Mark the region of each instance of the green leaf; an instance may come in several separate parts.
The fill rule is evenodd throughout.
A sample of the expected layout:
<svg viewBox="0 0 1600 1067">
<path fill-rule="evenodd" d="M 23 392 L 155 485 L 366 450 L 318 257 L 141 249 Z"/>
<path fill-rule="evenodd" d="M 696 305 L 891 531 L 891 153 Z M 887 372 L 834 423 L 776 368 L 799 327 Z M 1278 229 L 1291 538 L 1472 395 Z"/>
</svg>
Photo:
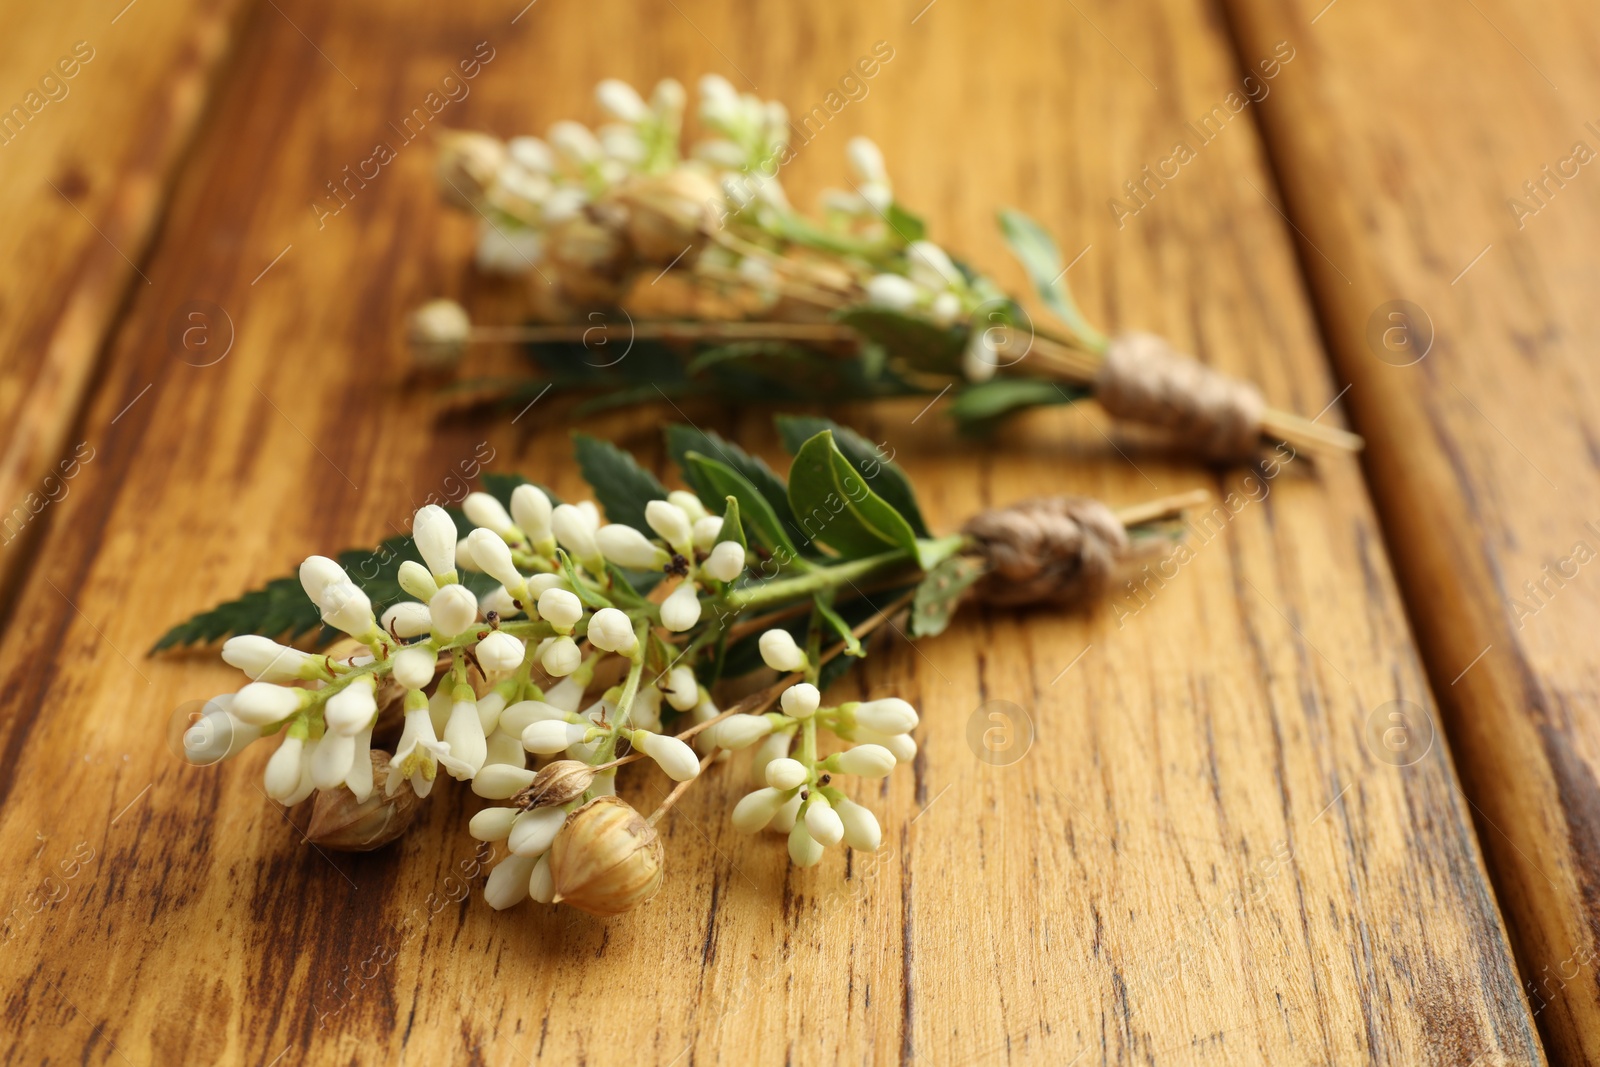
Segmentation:
<svg viewBox="0 0 1600 1067">
<path fill-rule="evenodd" d="M 998 216 L 1000 227 L 1013 253 L 1024 268 L 1040 298 L 1079 337 L 1097 347 L 1103 346 L 1107 338 L 1087 322 L 1075 303 L 1064 279 L 1065 272 L 1057 246 L 1047 232 L 1033 219 L 1021 211 L 1008 208 L 1001 210 Z"/>
<path fill-rule="evenodd" d="M 611 601 L 593 589 L 591 585 L 580 578 L 576 572 L 572 559 L 564 549 L 557 549 L 557 558 L 568 584 L 586 607 L 596 609 L 614 606 Z"/>
<path fill-rule="evenodd" d="M 1089 395 L 1089 391 L 1039 379 L 998 377 L 985 382 L 969 385 L 958 393 L 946 413 L 963 427 L 977 427 L 1024 408 L 1075 402 Z"/>
<path fill-rule="evenodd" d="M 747 531 L 753 529 L 759 543 L 775 554 L 784 553 L 783 563 L 805 564 L 771 504 L 746 478 L 731 466 L 692 451 L 685 454 L 686 472 L 693 472 L 694 478 L 708 487 L 712 499 L 734 497 L 739 503 L 739 515 Z M 708 499 L 705 493 L 701 499 Z"/>
<path fill-rule="evenodd" d="M 780 415 L 775 420 L 785 448 L 792 455 L 796 454 L 805 442 L 824 430 L 832 430 L 835 444 L 872 489 L 904 517 L 918 537 L 929 537 L 930 533 L 921 514 L 912 485 L 904 472 L 889 459 L 883 457 L 880 448 L 850 429 L 824 418 Z"/>
<path fill-rule="evenodd" d="M 743 549 L 748 549 L 748 544 L 740 517 L 738 498 L 732 495 L 725 496 L 726 505 L 723 515 L 723 523 L 717 542 L 730 541 L 737 544 Z"/>
<path fill-rule="evenodd" d="M 846 558 L 858 558 L 898 549 L 915 554 L 917 538 L 906 518 L 875 493 L 837 446 L 831 430 L 823 430 L 806 441 L 798 450 L 790 470 L 789 495 L 802 532 L 814 540 L 827 544 Z"/>
<path fill-rule="evenodd" d="M 903 313 L 880 307 L 861 305 L 842 310 L 835 315 L 835 320 L 852 328 L 883 350 L 888 360 L 927 373 L 957 375 L 961 374 L 961 362 L 969 331 L 965 323 L 944 327 L 919 315 Z"/>
<path fill-rule="evenodd" d="M 833 608 L 827 597 L 819 593 L 813 597 L 815 610 L 845 644 L 844 655 L 860 658 L 865 656 L 861 641 L 853 634 L 851 625 L 844 620 Z"/>
<path fill-rule="evenodd" d="M 582 433 L 575 433 L 573 437 L 578 464 L 585 479 L 593 488 L 608 521 L 628 525 L 651 537 L 655 536 L 645 519 L 645 506 L 650 500 L 666 498 L 667 490 L 653 475 L 641 468 L 631 455 L 614 445 Z"/>
<path fill-rule="evenodd" d="M 719 490 L 699 475 L 686 458 L 691 451 L 717 461 L 738 473 L 767 503 L 784 530 L 795 528 L 785 484 L 762 459 L 750 455 L 713 432 L 702 431 L 692 426 L 676 424 L 667 427 L 665 432 L 668 451 L 679 467 L 685 480 L 710 510 L 722 504 L 729 492 Z M 745 507 L 747 522 L 749 508 Z"/>
<path fill-rule="evenodd" d="M 933 636 L 945 630 L 965 591 L 985 573 L 984 561 L 976 557 L 956 555 L 948 558 L 928 572 L 916 589 L 911 613 L 910 626 L 912 637 Z"/>
<path fill-rule="evenodd" d="M 907 244 L 924 239 L 926 233 L 926 224 L 920 217 L 907 209 L 897 201 L 891 201 L 886 216 L 891 227 Z"/>
</svg>

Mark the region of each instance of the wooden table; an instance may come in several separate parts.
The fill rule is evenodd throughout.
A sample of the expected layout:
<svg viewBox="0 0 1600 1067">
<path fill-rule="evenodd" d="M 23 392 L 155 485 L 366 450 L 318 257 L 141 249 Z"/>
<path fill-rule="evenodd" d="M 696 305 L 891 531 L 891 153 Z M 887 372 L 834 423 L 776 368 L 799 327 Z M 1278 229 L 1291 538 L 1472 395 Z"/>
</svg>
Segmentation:
<svg viewBox="0 0 1600 1067">
<path fill-rule="evenodd" d="M 7 99 L 19 99 L 82 39 L 96 55 L 0 152 L 5 279 L 0 291 L 0 489 L 29 512 L 5 550 L 6 629 L 0 644 L 0 833 L 8 1062 L 473 1063 L 1582 1063 L 1600 1061 L 1597 872 L 1595 601 L 1587 567 L 1521 614 L 1518 589 L 1594 534 L 1594 280 L 1599 197 L 1587 166 L 1521 220 L 1503 202 L 1588 141 L 1599 14 L 1574 4 L 1534 14 L 1488 0 L 1418 2 L 1401 19 L 1369 0 L 1197 3 L 807 5 L 785 13 L 717 1 L 419 5 L 138 1 L 123 10 L 70 2 L 8 13 L 0 39 Z M 435 202 L 428 145 L 412 143 L 336 217 L 311 205 L 481 41 L 494 56 L 440 123 L 515 133 L 594 113 L 592 84 L 714 72 L 803 112 L 881 40 L 894 57 L 784 173 L 802 203 L 836 178 L 850 134 L 879 140 L 904 200 L 925 210 L 941 240 L 1021 286 L 991 225 L 996 205 L 1020 205 L 1061 235 L 1080 302 L 1099 323 L 1154 330 L 1261 385 L 1275 405 L 1361 430 L 1367 456 L 1209 473 L 1120 433 L 1089 405 L 1030 415 L 982 450 L 956 440 L 915 402 L 833 412 L 891 448 L 919 485 L 935 527 L 1047 488 L 1125 503 L 1200 486 L 1249 500 L 1158 592 L 1075 613 L 968 611 L 939 639 L 887 645 L 845 690 L 906 695 L 923 710 L 922 755 L 873 799 L 888 828 L 882 853 L 795 870 L 777 842 L 734 834 L 725 813 L 745 781 L 739 762 L 693 789 L 666 824 L 668 888 L 642 912 L 620 920 L 451 900 L 446 879 L 472 858 L 467 791 L 446 789 L 402 843 L 373 855 L 319 854 L 258 789 L 264 750 L 205 772 L 179 765 L 165 738 L 172 709 L 237 683 L 212 654 L 143 655 L 169 624 L 319 553 L 381 538 L 478 448 L 567 494 L 579 490 L 560 398 L 527 418 L 447 415 L 395 344 L 396 324 L 422 298 L 470 289 L 471 223 Z M 984 763 L 964 738 L 989 701 L 1013 703 L 1036 736 L 1016 763 Z M 696 408 L 685 415 L 776 457 L 767 411 Z M 1434 345 L 1418 363 L 1382 339 L 1394 299 L 1423 308 Z M 655 429 L 671 410 L 586 423 L 666 469 Z M 1195 158 L 1135 201 L 1126 190 L 1215 114 Z M 171 341 L 198 310 L 221 359 Z M 34 514 L 47 473 L 76 455 L 74 475 Z M 1410 732 L 1401 757 L 1374 738 L 1394 712 Z M 652 801 L 664 781 L 645 773 L 631 788 Z"/>
</svg>

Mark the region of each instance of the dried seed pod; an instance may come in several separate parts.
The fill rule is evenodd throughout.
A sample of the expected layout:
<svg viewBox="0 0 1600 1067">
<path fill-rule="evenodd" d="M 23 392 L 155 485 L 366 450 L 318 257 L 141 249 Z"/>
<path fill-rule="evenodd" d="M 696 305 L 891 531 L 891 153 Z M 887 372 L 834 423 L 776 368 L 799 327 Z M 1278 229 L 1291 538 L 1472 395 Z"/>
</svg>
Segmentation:
<svg viewBox="0 0 1600 1067">
<path fill-rule="evenodd" d="M 619 915 L 647 901 L 659 890 L 662 880 L 663 850 L 655 829 L 626 802 L 610 795 L 598 797 L 571 814 L 552 844 L 548 858 L 555 892 L 553 899 L 597 916 Z"/>
<path fill-rule="evenodd" d="M 440 148 L 436 166 L 436 175 L 441 193 L 446 201 L 459 207 L 473 209 L 493 184 L 507 159 L 507 147 L 492 135 L 471 131 L 448 130 L 440 134 Z"/>
<path fill-rule="evenodd" d="M 317 791 L 307 836 L 309 841 L 320 847 L 344 851 L 372 851 L 396 839 L 411 825 L 420 809 L 421 801 L 409 787 L 401 789 L 393 797 L 386 797 L 382 787 L 390 768 L 389 753 L 375 749 L 370 751 L 374 788 L 365 801 L 358 801 L 347 787 Z"/>
<path fill-rule="evenodd" d="M 413 312 L 408 323 L 408 343 L 414 359 L 420 366 L 432 368 L 452 365 L 461 357 L 470 336 L 471 324 L 469 316 L 459 303 L 448 299 L 437 299 L 424 304 Z"/>
<path fill-rule="evenodd" d="M 725 202 L 722 190 L 709 176 L 693 169 L 680 167 L 664 174 L 641 176 L 629 183 L 620 195 L 631 209 L 626 232 L 636 256 L 645 263 L 661 267 L 676 262 L 687 266 L 704 243 L 706 227 L 710 224 L 717 206 Z"/>
<path fill-rule="evenodd" d="M 530 785 L 512 798 L 512 803 L 525 809 L 563 805 L 582 795 L 589 787 L 595 776 L 595 771 L 590 765 L 577 760 L 557 760 L 539 770 Z"/>
<path fill-rule="evenodd" d="M 632 263 L 627 243 L 619 230 L 581 214 L 560 222 L 548 232 L 545 258 L 553 268 L 562 294 L 573 303 L 584 306 L 604 306 L 616 303 L 622 292 L 621 281 Z"/>
</svg>

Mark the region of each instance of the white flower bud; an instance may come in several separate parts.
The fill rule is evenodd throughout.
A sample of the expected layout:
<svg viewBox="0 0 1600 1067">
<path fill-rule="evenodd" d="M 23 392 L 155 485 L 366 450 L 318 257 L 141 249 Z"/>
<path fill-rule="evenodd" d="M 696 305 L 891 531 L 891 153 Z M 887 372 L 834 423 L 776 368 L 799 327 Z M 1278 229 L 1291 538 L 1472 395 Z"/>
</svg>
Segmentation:
<svg viewBox="0 0 1600 1067">
<path fill-rule="evenodd" d="M 758 645 L 761 656 L 767 666 L 778 672 L 793 672 L 803 670 L 809 664 L 806 655 L 800 650 L 793 637 L 788 631 L 775 628 L 767 630 L 761 634 Z"/>
<path fill-rule="evenodd" d="M 520 736 L 527 726 L 537 721 L 566 721 L 567 711 L 542 701 L 527 700 L 510 705 L 501 714 L 498 727 L 503 731 Z"/>
<path fill-rule="evenodd" d="M 413 560 L 408 560 L 401 563 L 398 572 L 398 583 L 402 590 L 425 604 L 435 595 L 438 589 L 437 583 L 424 565 Z"/>
<path fill-rule="evenodd" d="M 555 169 L 555 160 L 549 146 L 540 138 L 529 136 L 519 136 L 512 139 L 507 145 L 510 156 L 518 165 L 534 174 L 549 174 Z"/>
<path fill-rule="evenodd" d="M 800 808 L 803 802 L 797 789 L 781 806 L 766 828 L 777 833 L 788 834 L 794 827 L 799 815 Z"/>
<path fill-rule="evenodd" d="M 495 762 L 486 764 L 472 780 L 472 793 L 484 798 L 500 800 L 507 799 L 531 785 L 536 772 L 511 764 Z M 512 738 L 514 742 L 520 747 L 520 739 Z M 495 810 L 509 810 L 514 813 L 516 809 L 490 809 Z"/>
<path fill-rule="evenodd" d="M 961 316 L 962 310 L 961 300 L 954 292 L 947 291 L 936 294 L 930 309 L 930 313 L 934 320 L 942 327 L 950 327 Z"/>
<path fill-rule="evenodd" d="M 208 766 L 238 754 L 250 743 L 260 738 L 262 727 L 246 723 L 232 715 L 228 709 L 233 702 L 233 694 L 227 694 L 207 702 L 201 716 L 185 732 L 182 739 L 185 760 L 194 766 Z"/>
<path fill-rule="evenodd" d="M 679 711 L 689 711 L 695 707 L 699 698 L 698 685 L 692 668 L 680 665 L 671 668 L 667 673 L 663 688 L 666 700 L 673 709 Z"/>
<path fill-rule="evenodd" d="M 492 675 L 501 675 L 514 670 L 521 665 L 525 656 L 525 645 L 522 641 L 508 633 L 497 631 L 491 633 L 476 645 L 476 655 L 483 668 Z"/>
<path fill-rule="evenodd" d="M 337 562 L 324 556 L 311 556 L 304 561 L 299 570 L 299 575 L 302 586 L 308 597 L 321 608 L 323 603 L 324 593 L 328 588 L 339 585 L 350 584 L 350 577 Z"/>
<path fill-rule="evenodd" d="M 695 585 L 691 582 L 685 580 L 662 603 L 659 610 L 662 624 L 668 631 L 681 632 L 691 629 L 700 619 L 702 608 Z"/>
<path fill-rule="evenodd" d="M 772 732 L 774 728 L 774 724 L 762 715 L 739 714 L 733 715 L 709 728 L 708 732 L 714 735 L 714 742 L 717 747 L 733 750 L 743 749 L 755 743 Z"/>
<path fill-rule="evenodd" d="M 797 822 L 789 832 L 788 848 L 791 859 L 797 866 L 804 867 L 814 866 L 822 859 L 824 852 L 823 845 L 813 837 L 804 822 Z"/>
<path fill-rule="evenodd" d="M 324 707 L 324 721 L 330 733 L 353 737 L 369 727 L 378 711 L 375 696 L 375 679 L 371 674 L 360 675 L 329 698 Z"/>
<path fill-rule="evenodd" d="M 556 720 L 535 721 L 522 732 L 522 742 L 525 749 L 536 754 L 553 754 L 565 751 L 569 746 L 583 743 L 589 728 L 589 724 L 574 724 Z"/>
<path fill-rule="evenodd" d="M 700 771 L 699 758 L 692 748 L 685 742 L 675 737 L 645 730 L 634 730 L 630 736 L 633 746 L 655 761 L 671 780 L 680 782 L 696 778 Z"/>
<path fill-rule="evenodd" d="M 987 381 L 994 377 L 1000 362 L 993 330 L 984 326 L 981 320 L 976 320 L 971 324 L 968 340 L 962 356 L 962 373 L 969 382 L 978 383 Z"/>
<path fill-rule="evenodd" d="M 630 85 L 617 79 L 607 79 L 599 83 L 596 89 L 596 98 L 601 107 L 610 115 L 624 122 L 635 123 L 642 121 L 649 116 L 649 110 L 640 96 Z"/>
<path fill-rule="evenodd" d="M 575 593 L 563 588 L 551 587 L 540 593 L 538 600 L 538 611 L 540 618 L 551 623 L 560 632 L 570 632 L 573 626 L 582 618 L 583 610 L 582 602 Z"/>
<path fill-rule="evenodd" d="M 805 825 L 811 836 L 822 846 L 831 846 L 838 843 L 843 837 L 844 829 L 840 816 L 833 810 L 824 796 L 819 792 L 813 792 L 807 802 L 804 819 Z"/>
<path fill-rule="evenodd" d="M 881 843 L 881 830 L 875 815 L 868 809 L 847 799 L 841 799 L 835 808 L 842 824 L 843 840 L 851 849 L 868 852 L 876 851 Z"/>
<path fill-rule="evenodd" d="M 255 681 L 278 683 L 296 680 L 303 678 L 302 670 L 321 658 L 280 644 L 268 638 L 256 635 L 239 635 L 226 640 L 221 650 L 221 656 L 224 661 L 242 671 Z"/>
<path fill-rule="evenodd" d="M 881 151 L 873 141 L 863 136 L 851 137 L 846 147 L 848 161 L 858 177 L 864 182 L 886 183 L 888 179 L 883 157 Z"/>
<path fill-rule="evenodd" d="M 733 582 L 743 573 L 746 559 L 746 551 L 735 541 L 722 541 L 714 546 L 708 558 L 701 568 L 704 573 L 717 580 L 725 582 Z"/>
<path fill-rule="evenodd" d="M 479 841 L 492 842 L 507 839 L 513 823 L 522 812 L 516 807 L 492 807 L 481 810 L 473 816 L 469 823 L 469 835 Z"/>
<path fill-rule="evenodd" d="M 737 830 L 746 833 L 754 833 L 766 827 L 788 799 L 784 792 L 771 788 L 763 788 L 748 794 L 737 803 L 732 814 L 732 823 Z"/>
<path fill-rule="evenodd" d="M 590 129 L 576 122 L 565 120 L 552 124 L 547 139 L 552 148 L 559 154 L 578 164 L 588 164 L 596 162 L 601 154 L 600 146 Z"/>
<path fill-rule="evenodd" d="M 660 570 L 669 559 L 668 554 L 653 543 L 637 530 L 624 524 L 609 524 L 599 528 L 593 537 L 600 553 L 609 561 L 621 567 L 637 570 Z"/>
<path fill-rule="evenodd" d="M 571 555 L 580 560 L 592 560 L 600 554 L 595 541 L 595 533 L 599 525 L 586 511 L 575 505 L 563 504 L 554 508 L 552 515 L 552 530 L 557 540 Z"/>
<path fill-rule="evenodd" d="M 766 768 L 772 761 L 787 757 L 792 746 L 793 733 L 785 731 L 775 731 L 761 741 L 752 754 L 751 767 L 751 781 L 758 786 L 766 784 Z"/>
<path fill-rule="evenodd" d="M 907 263 L 912 276 L 919 284 L 933 291 L 940 291 L 962 283 L 963 278 L 945 251 L 939 245 L 923 240 L 910 243 L 907 249 Z"/>
<path fill-rule="evenodd" d="M 820 692 L 814 684 L 801 682 L 785 690 L 779 700 L 784 713 L 794 718 L 804 719 L 812 716 L 816 711 L 820 703 Z"/>
<path fill-rule="evenodd" d="M 551 869 L 549 852 L 538 858 L 529 881 L 529 895 L 535 902 L 548 904 L 553 901 L 555 894 L 554 879 Z"/>
<path fill-rule="evenodd" d="M 475 596 L 463 585 L 453 584 L 442 587 L 437 595 L 430 601 L 428 608 L 433 629 L 441 637 L 452 638 L 470 628 L 477 619 L 478 604 Z"/>
<path fill-rule="evenodd" d="M 668 493 L 667 502 L 683 510 L 692 523 L 696 523 L 709 516 L 706 509 L 696 494 L 685 490 L 674 490 Z"/>
<path fill-rule="evenodd" d="M 264 726 L 279 722 L 289 717 L 306 705 L 310 698 L 310 692 L 302 689 L 285 687 L 263 682 L 253 682 L 243 687 L 233 698 L 230 708 L 232 715 L 248 725 Z"/>
<path fill-rule="evenodd" d="M 564 677 L 578 670 L 582 663 L 582 654 L 575 642 L 569 636 L 561 636 L 546 644 L 540 656 L 540 663 L 544 670 L 553 677 Z"/>
<path fill-rule="evenodd" d="M 457 531 L 453 521 L 445 510 L 437 505 L 429 504 L 418 510 L 414 516 L 412 534 L 419 553 L 431 574 L 437 579 L 442 580 L 455 571 Z"/>
<path fill-rule="evenodd" d="M 510 515 L 495 497 L 487 493 L 479 491 L 468 494 L 461 504 L 466 517 L 477 527 L 486 528 L 506 538 L 514 538 L 517 531 Z"/>
<path fill-rule="evenodd" d="M 708 552 L 712 550 L 721 536 L 724 520 L 719 516 L 706 516 L 695 521 L 692 528 L 692 535 L 693 547 Z"/>
<path fill-rule="evenodd" d="M 515 566 L 510 548 L 500 535 L 488 529 L 481 527 L 472 531 L 465 540 L 469 556 L 481 572 L 489 574 L 509 589 L 519 588 L 525 580 Z"/>
<path fill-rule="evenodd" d="M 590 618 L 587 634 L 590 643 L 601 650 L 627 654 L 637 646 L 637 639 L 632 623 L 626 614 L 615 608 L 603 608 L 596 611 Z"/>
<path fill-rule="evenodd" d="M 472 556 L 465 537 L 457 542 L 456 553 L 456 560 L 459 570 L 475 573 L 480 572 L 476 562 Z"/>
<path fill-rule="evenodd" d="M 906 311 L 916 306 L 920 293 L 918 286 L 908 278 L 894 274 L 879 274 L 870 278 L 866 284 L 866 297 L 869 304 L 897 311 Z"/>
<path fill-rule="evenodd" d="M 553 508 L 547 495 L 536 486 L 524 483 L 514 490 L 511 497 L 511 511 L 516 524 L 534 546 L 551 541 L 552 536 L 551 520 Z"/>
<path fill-rule="evenodd" d="M 648 524 L 654 532 L 677 551 L 684 552 L 691 547 L 693 539 L 693 521 L 685 510 L 665 500 L 653 500 L 646 503 L 645 516 Z"/>
<path fill-rule="evenodd" d="M 394 604 L 386 610 L 381 620 L 381 625 L 384 630 L 401 639 L 413 638 L 427 634 L 432 626 L 431 614 L 427 605 L 413 601 L 405 601 Z"/>
<path fill-rule="evenodd" d="M 527 763 L 527 753 L 520 745 L 520 734 L 511 734 L 503 730 L 497 729 L 487 735 L 487 754 L 484 771 L 495 765 L 503 765 L 520 770 L 525 768 Z M 481 771 L 478 777 L 483 777 Z"/>
<path fill-rule="evenodd" d="M 302 775 L 302 762 L 305 751 L 305 741 L 299 737 L 287 736 L 270 758 L 264 771 L 264 790 L 273 799 L 284 802 L 298 790 Z"/>
<path fill-rule="evenodd" d="M 448 756 L 440 756 L 440 761 L 456 780 L 468 780 L 480 771 L 486 758 L 486 739 L 475 701 L 458 699 L 452 705 L 450 716 L 444 731 L 443 740 L 449 748 Z"/>
<path fill-rule="evenodd" d="M 809 772 L 803 764 L 791 758 L 784 757 L 771 760 L 765 767 L 765 779 L 768 785 L 776 790 L 787 791 L 806 784 L 809 779 Z"/>
<path fill-rule="evenodd" d="M 484 888 L 484 899 L 494 910 L 504 910 L 517 904 L 527 897 L 529 880 L 536 862 L 533 857 L 510 854 L 491 871 Z"/>
<path fill-rule="evenodd" d="M 547 851 L 566 820 L 568 814 L 560 805 L 523 811 L 514 821 L 508 834 L 507 847 L 513 854 L 531 857 L 541 855 Z"/>
<path fill-rule="evenodd" d="M 324 734 L 312 753 L 309 764 L 312 781 L 316 789 L 332 789 L 342 785 L 353 765 L 356 754 L 356 736 L 329 732 Z M 363 753 L 363 758 L 369 758 Z"/>
<path fill-rule="evenodd" d="M 491 613 L 500 618 L 508 618 L 523 610 L 518 607 L 518 600 L 501 584 L 482 596 L 479 601 L 479 614 L 486 619 Z"/>
<path fill-rule="evenodd" d="M 852 713 L 857 724 L 880 735 L 890 736 L 908 733 L 918 725 L 919 717 L 914 708 L 903 699 L 891 697 L 855 704 L 845 704 L 841 710 Z"/>
<path fill-rule="evenodd" d="M 413 646 L 399 650 L 394 655 L 392 673 L 394 680 L 404 688 L 410 690 L 419 690 L 432 683 L 435 671 L 436 653 L 433 649 L 423 646 Z"/>
<path fill-rule="evenodd" d="M 893 769 L 897 762 L 892 752 L 882 746 L 873 744 L 860 744 L 832 756 L 826 761 L 830 768 L 841 773 L 876 779 L 886 777 Z"/>
</svg>

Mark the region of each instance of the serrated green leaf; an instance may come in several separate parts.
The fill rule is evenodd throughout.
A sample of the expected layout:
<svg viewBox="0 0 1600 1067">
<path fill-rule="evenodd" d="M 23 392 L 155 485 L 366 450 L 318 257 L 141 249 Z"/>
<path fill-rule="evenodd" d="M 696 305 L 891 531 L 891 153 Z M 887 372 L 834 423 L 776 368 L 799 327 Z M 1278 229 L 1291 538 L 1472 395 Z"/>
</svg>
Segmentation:
<svg viewBox="0 0 1600 1067">
<path fill-rule="evenodd" d="M 1055 314 L 1079 337 L 1096 346 L 1103 346 L 1106 340 L 1103 334 L 1089 324 L 1078 308 L 1064 280 L 1065 272 L 1057 246 L 1048 233 L 1031 217 L 1015 209 L 1005 208 L 998 213 L 1000 228 L 1012 251 L 1028 275 L 1038 295 Z"/>
<path fill-rule="evenodd" d="M 903 313 L 880 307 L 861 305 L 842 310 L 835 315 L 835 320 L 852 328 L 883 350 L 888 361 L 905 365 L 921 372 L 956 375 L 961 374 L 961 362 L 969 331 L 965 323 L 945 327 L 919 315 Z"/>
<path fill-rule="evenodd" d="M 965 591 L 984 574 L 984 562 L 977 557 L 956 555 L 948 558 L 929 571 L 917 587 L 913 602 L 910 623 L 911 636 L 916 637 L 937 635 L 945 630 Z"/>
<path fill-rule="evenodd" d="M 825 430 L 833 431 L 835 445 L 872 489 L 904 517 L 918 537 L 931 536 L 918 506 L 910 480 L 901 469 L 890 460 L 882 456 L 881 449 L 854 431 L 824 418 L 817 417 L 780 415 L 775 420 L 786 450 L 795 456 L 806 441 Z"/>
<path fill-rule="evenodd" d="M 790 468 L 789 499 L 803 534 L 833 548 L 846 558 L 858 558 L 898 549 L 915 554 L 917 538 L 907 520 L 872 489 L 837 447 L 831 430 L 823 430 L 802 444 Z"/>
<path fill-rule="evenodd" d="M 686 472 L 693 471 L 694 479 L 708 486 L 709 499 L 734 497 L 739 503 L 739 515 L 746 533 L 754 532 L 757 541 L 776 555 L 783 554 L 782 562 L 805 566 L 797 549 L 774 509 L 762 494 L 738 471 L 728 465 L 691 450 L 684 457 Z"/>
<path fill-rule="evenodd" d="M 650 500 L 666 498 L 667 490 L 654 476 L 640 467 L 631 455 L 613 444 L 582 433 L 575 433 L 573 437 L 577 462 L 585 479 L 593 489 L 608 521 L 629 525 L 649 537 L 655 536 L 645 518 L 645 507 Z"/>
<path fill-rule="evenodd" d="M 1088 390 L 1037 379 L 999 377 L 967 386 L 957 394 L 947 410 L 949 416 L 962 426 L 977 426 L 1026 408 L 1071 403 L 1090 395 Z"/>
<path fill-rule="evenodd" d="M 748 543 L 740 517 L 738 498 L 732 495 L 725 496 L 726 504 L 723 514 L 723 523 L 717 542 L 728 541 L 738 544 L 741 549 L 748 549 Z"/>
</svg>

